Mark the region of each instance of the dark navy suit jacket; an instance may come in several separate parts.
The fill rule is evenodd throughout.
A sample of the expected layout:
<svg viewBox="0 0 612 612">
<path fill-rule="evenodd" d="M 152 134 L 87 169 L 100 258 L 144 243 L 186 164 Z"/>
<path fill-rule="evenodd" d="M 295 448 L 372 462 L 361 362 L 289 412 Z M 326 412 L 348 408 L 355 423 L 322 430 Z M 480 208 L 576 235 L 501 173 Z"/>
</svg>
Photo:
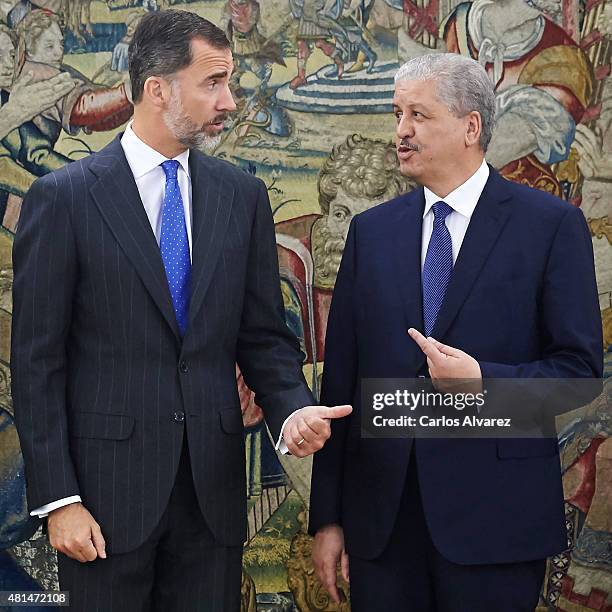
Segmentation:
<svg viewBox="0 0 612 612">
<path fill-rule="evenodd" d="M 24 458 L 28 502 L 30 509 L 77 494 L 100 525 L 111 554 L 135 550 L 154 529 L 166 507 L 180 459 L 183 436 L 188 436 L 193 478 L 201 510 L 218 543 L 241 546 L 246 538 L 246 499 L 244 431 L 235 374 L 236 361 L 262 409 L 273 436 L 278 437 L 282 423 L 292 411 L 314 402 L 302 374 L 302 354 L 297 340 L 285 323 L 272 215 L 264 182 L 227 163 L 192 150 L 189 157 L 193 218 L 192 293 L 186 335 L 180 338 L 160 252 L 118 137 L 103 150 L 35 181 L 25 199 L 14 244 L 14 300 L 11 367 L 15 417 Z"/>
<path fill-rule="evenodd" d="M 602 335 L 590 234 L 582 212 L 552 195 L 508 182 L 493 169 L 469 224 L 432 336 L 444 343 L 463 350 L 479 361 L 483 378 L 569 378 L 602 376 Z M 412 378 L 424 371 L 425 357 L 407 334 L 408 327 L 423 329 L 421 274 L 421 241 L 424 189 L 418 189 L 354 217 L 334 291 L 328 326 L 321 403 L 329 405 L 352 403 L 355 409 L 348 419 L 334 421 L 331 440 L 314 458 L 310 515 L 310 533 L 329 522 L 343 525 L 348 553 L 365 558 L 374 558 L 384 550 L 397 516 L 411 450 L 412 440 L 362 438 L 360 434 L 360 379 L 365 378 Z M 567 548 L 559 457 L 555 439 L 489 439 L 418 439 L 414 442 L 425 514 L 435 546 L 447 559 L 460 564 L 502 563 L 544 558 Z"/>
</svg>

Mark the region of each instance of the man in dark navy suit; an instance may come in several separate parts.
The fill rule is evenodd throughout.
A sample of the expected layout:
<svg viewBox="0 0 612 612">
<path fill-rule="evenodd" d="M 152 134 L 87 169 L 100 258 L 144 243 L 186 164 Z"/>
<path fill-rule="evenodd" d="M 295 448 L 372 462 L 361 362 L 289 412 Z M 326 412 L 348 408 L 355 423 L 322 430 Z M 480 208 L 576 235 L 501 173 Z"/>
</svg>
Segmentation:
<svg viewBox="0 0 612 612">
<path fill-rule="evenodd" d="M 547 558 L 567 548 L 559 457 L 555 438 L 525 439 L 367 439 L 361 437 L 360 382 L 364 379 L 429 377 L 437 390 L 451 379 L 468 379 L 480 386 L 488 379 L 597 378 L 602 376 L 602 336 L 590 235 L 582 211 L 549 194 L 504 180 L 483 158 L 493 135 L 495 100 L 492 85 L 483 67 L 473 60 L 454 54 L 435 54 L 410 60 L 397 73 L 394 103 L 397 126 L 397 150 L 402 172 L 423 186 L 353 218 L 334 291 L 327 332 L 322 402 L 354 404 L 352 416 L 333 423 L 330 443 L 314 457 L 309 528 L 315 537 L 313 556 L 317 574 L 337 601 L 336 564 L 350 583 L 352 611 L 532 612 L 537 604 Z"/>
<path fill-rule="evenodd" d="M 346 415 L 352 408 L 315 406 L 302 374 L 302 354 L 284 319 L 272 216 L 264 182 L 200 151 L 215 144 L 235 106 L 228 86 L 234 63 L 227 38 L 215 25 L 189 11 L 151 12 L 141 20 L 128 51 L 135 120 L 107 148 L 35 181 L 25 198 L 14 246 L 14 304 L 11 366 L 15 417 L 24 456 L 28 504 L 33 515 L 48 516 L 49 543 L 58 551 L 59 587 L 70 591 L 70 609 L 81 612 L 160 611 L 235 612 L 239 610 L 242 546 L 246 536 L 246 495 L 244 433 L 235 373 L 237 361 L 278 445 L 302 457 L 321 448 L 330 434 L 329 420 Z"/>
</svg>

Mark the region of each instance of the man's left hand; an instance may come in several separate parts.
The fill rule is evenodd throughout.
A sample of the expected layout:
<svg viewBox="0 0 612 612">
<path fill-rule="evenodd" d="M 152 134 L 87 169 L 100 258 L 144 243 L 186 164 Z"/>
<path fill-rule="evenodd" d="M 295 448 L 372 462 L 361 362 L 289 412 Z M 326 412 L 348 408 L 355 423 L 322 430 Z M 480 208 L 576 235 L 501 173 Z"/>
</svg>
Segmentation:
<svg viewBox="0 0 612 612">
<path fill-rule="evenodd" d="M 317 406 L 308 406 L 296 411 L 286 423 L 283 430 L 283 439 L 290 453 L 298 457 L 306 457 L 321 449 L 329 438 L 331 434 L 330 420 L 336 418 L 342 418 L 352 413 L 352 407 L 348 405 L 340 405 L 335 407 Z"/>
<path fill-rule="evenodd" d="M 482 376 L 479 363 L 473 357 L 462 351 L 444 344 L 431 337 L 427 338 L 414 328 L 410 328 L 407 333 L 417 344 L 426 356 L 430 376 L 437 391 L 442 392 L 480 392 L 482 388 Z"/>
</svg>

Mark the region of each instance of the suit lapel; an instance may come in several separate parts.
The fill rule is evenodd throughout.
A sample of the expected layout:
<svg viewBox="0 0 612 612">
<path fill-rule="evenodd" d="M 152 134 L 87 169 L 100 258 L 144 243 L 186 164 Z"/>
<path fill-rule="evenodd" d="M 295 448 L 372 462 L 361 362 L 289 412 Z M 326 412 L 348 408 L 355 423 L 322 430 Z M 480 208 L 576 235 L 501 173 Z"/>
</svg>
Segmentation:
<svg viewBox="0 0 612 612">
<path fill-rule="evenodd" d="M 431 335 L 439 340 L 443 338 L 469 294 L 510 214 L 511 210 L 509 203 L 510 196 L 505 185 L 505 180 L 490 166 L 490 175 L 472 216 L 457 259 L 442 305 Z"/>
<path fill-rule="evenodd" d="M 192 187 L 193 246 L 192 281 L 192 293 L 189 312 L 190 328 L 202 304 L 205 294 L 210 284 L 222 247 L 231 213 L 235 189 L 228 176 L 219 163 L 214 167 L 205 154 L 192 150 L 189 159 Z"/>
<path fill-rule="evenodd" d="M 394 247 L 396 271 L 396 277 L 403 302 L 407 328 L 411 326 L 422 328 L 422 292 L 420 259 L 421 261 L 421 242 L 424 205 L 424 194 L 422 188 L 418 188 L 407 196 L 407 200 L 393 229 L 394 233 Z"/>
<path fill-rule="evenodd" d="M 394 281 L 399 290 L 403 307 L 405 328 L 400 332 L 405 335 L 406 345 L 413 354 L 415 364 L 421 360 L 422 353 L 416 344 L 412 342 L 406 334 L 408 328 L 413 327 L 422 330 L 423 322 L 421 271 L 421 255 L 422 222 L 425 202 L 423 188 L 418 188 L 406 196 L 406 200 L 398 218 L 394 220 L 392 231 L 393 239 L 391 243 L 394 260 Z"/>
<path fill-rule="evenodd" d="M 89 190 L 104 219 L 124 252 L 131 262 L 149 293 L 179 341 L 180 336 L 168 287 L 166 275 L 159 248 L 141 200 L 136 184 L 120 143 L 120 135 L 95 156 L 90 165 L 90 169 L 99 178 Z"/>
</svg>

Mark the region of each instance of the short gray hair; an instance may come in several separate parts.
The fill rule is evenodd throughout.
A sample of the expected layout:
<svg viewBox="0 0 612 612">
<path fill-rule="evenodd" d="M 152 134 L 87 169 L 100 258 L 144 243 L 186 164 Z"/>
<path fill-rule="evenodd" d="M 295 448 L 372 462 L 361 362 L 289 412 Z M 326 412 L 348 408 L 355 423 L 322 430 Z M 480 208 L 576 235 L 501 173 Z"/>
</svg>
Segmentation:
<svg viewBox="0 0 612 612">
<path fill-rule="evenodd" d="M 395 83 L 408 80 L 435 81 L 437 86 L 437 95 L 440 101 L 448 105 L 449 111 L 457 117 L 463 117 L 474 110 L 480 113 L 482 124 L 482 130 L 480 138 L 480 146 L 485 153 L 491 140 L 495 119 L 495 95 L 492 83 L 484 68 L 475 60 L 455 53 L 435 53 L 413 58 L 401 66 L 395 76 Z"/>
</svg>

